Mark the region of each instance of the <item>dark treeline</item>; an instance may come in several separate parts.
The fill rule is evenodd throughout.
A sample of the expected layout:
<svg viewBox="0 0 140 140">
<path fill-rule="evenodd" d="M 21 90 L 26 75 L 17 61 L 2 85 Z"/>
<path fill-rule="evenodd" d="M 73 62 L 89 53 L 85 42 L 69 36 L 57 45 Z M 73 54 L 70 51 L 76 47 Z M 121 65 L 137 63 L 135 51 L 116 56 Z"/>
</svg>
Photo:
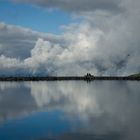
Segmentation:
<svg viewBox="0 0 140 140">
<path fill-rule="evenodd" d="M 69 80 L 84 80 L 88 81 L 99 80 L 133 80 L 131 81 L 135 80 L 139 81 L 140 79 L 140 77 L 128 77 L 112 76 L 89 76 L 85 75 L 87 76 L 83 76 L 79 77 L 81 76 L 77 77 L 76 76 L 62 77 L 36 77 L 38 76 L 30 77 L 21 77 L 23 76 L 17 77 L 12 76 L 10 77 L 11 76 L 7 77 L 0 77 L 0 81 L 54 81 Z"/>
</svg>

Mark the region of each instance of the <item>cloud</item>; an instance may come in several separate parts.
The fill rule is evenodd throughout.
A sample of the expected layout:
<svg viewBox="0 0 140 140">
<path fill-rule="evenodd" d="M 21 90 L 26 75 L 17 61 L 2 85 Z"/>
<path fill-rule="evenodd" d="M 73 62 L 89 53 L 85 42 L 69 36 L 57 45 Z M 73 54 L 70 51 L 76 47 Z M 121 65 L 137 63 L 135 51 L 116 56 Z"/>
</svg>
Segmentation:
<svg viewBox="0 0 140 140">
<path fill-rule="evenodd" d="M 139 29 L 140 19 L 139 15 L 140 11 L 140 4 L 139 0 L 131 1 L 133 0 L 123 0 L 119 3 L 125 10 L 116 14 L 109 14 L 112 12 L 105 12 L 100 10 L 89 12 L 82 12 L 76 16 L 82 17 L 82 21 L 79 23 L 73 23 L 66 26 L 62 26 L 63 30 L 62 34 L 55 36 L 57 35 L 44 34 L 27 29 L 19 27 L 3 24 L 1 26 L 2 33 L 0 33 L 2 38 L 0 47 L 1 51 L 0 61 L 1 65 L 0 70 L 1 74 L 6 73 L 12 74 L 17 74 L 17 73 L 21 75 L 25 74 L 46 75 L 83 75 L 88 72 L 90 72 L 96 75 L 128 75 L 132 73 L 136 73 L 140 71 L 140 64 L 138 63 L 140 59 L 140 46 L 139 48 L 140 40 L 140 27 Z M 15 44 L 21 44 L 21 47 L 17 46 Z M 20 51 L 17 54 L 17 48 Z M 8 49 L 11 47 L 12 45 L 12 49 Z M 7 55 L 11 53 L 13 55 Z M 22 56 L 22 59 L 19 57 Z"/>
<path fill-rule="evenodd" d="M 122 0 L 85 0 L 87 1 L 83 0 L 16 0 L 14 1 L 21 2 L 25 2 L 33 4 L 40 6 L 46 7 L 49 8 L 55 8 L 62 9 L 68 11 L 74 12 L 91 11 L 99 10 L 114 11 L 119 11 L 121 9 L 120 2 Z"/>
<path fill-rule="evenodd" d="M 93 54 L 91 54 L 96 47 L 96 40 L 97 38 L 98 41 L 98 36 L 101 34 L 100 31 L 94 31 L 96 32 L 92 34 L 91 38 L 86 36 L 87 33 L 88 35 L 88 25 L 82 25 L 79 27 L 78 27 L 79 25 L 76 26 L 70 28 L 72 29 L 70 29 L 63 34 L 63 37 L 64 41 L 62 45 L 61 43 L 57 44 L 58 43 L 53 44 L 49 41 L 45 41 L 41 39 L 38 40 L 35 46 L 32 50 L 31 53 L 31 57 L 30 57 L 24 60 L 25 64 L 31 66 L 31 64 L 34 68 L 32 69 L 40 68 L 47 71 L 52 75 L 54 74 L 63 75 L 72 75 L 72 73 L 77 75 L 80 74 L 85 73 L 87 70 L 86 66 L 84 69 L 84 63 L 88 62 L 93 58 L 91 58 Z M 89 68 L 91 69 L 90 65 Z M 78 28 L 80 28 L 79 29 L 75 29 Z M 71 68 L 74 67 L 76 68 Z M 97 36 L 96 38 L 95 37 L 96 36 Z"/>
<path fill-rule="evenodd" d="M 30 56 L 30 50 L 33 49 L 33 48 L 35 44 L 38 39 L 39 38 L 51 40 L 51 36 L 53 36 L 54 41 L 57 40 L 57 37 L 54 35 L 42 33 L 34 31 L 30 29 L 21 27 L 19 26 L 9 25 L 5 23 L 0 22 L 0 55 L 5 55 L 7 57 L 13 57 L 21 59 L 25 59 L 25 58 Z"/>
</svg>

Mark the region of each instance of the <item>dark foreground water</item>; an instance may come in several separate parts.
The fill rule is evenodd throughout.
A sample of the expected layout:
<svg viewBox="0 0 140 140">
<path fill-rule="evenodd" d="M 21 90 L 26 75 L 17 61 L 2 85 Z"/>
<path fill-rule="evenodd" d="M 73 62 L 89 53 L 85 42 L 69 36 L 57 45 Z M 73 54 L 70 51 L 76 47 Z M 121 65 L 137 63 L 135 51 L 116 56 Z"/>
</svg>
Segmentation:
<svg viewBox="0 0 140 140">
<path fill-rule="evenodd" d="M 114 81 L 96 81 L 88 83 L 84 82 L 69 81 L 65 82 L 7 82 L 0 82 L 0 140 L 140 140 L 140 82 Z"/>
</svg>

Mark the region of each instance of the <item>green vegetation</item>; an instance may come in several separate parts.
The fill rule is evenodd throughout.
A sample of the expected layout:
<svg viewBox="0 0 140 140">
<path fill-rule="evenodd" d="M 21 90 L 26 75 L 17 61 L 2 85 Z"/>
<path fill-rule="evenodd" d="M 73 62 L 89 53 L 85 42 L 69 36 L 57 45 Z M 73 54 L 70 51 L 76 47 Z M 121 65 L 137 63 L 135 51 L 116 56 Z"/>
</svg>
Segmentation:
<svg viewBox="0 0 140 140">
<path fill-rule="evenodd" d="M 140 77 L 140 73 L 136 74 L 130 75 L 130 77 Z"/>
</svg>

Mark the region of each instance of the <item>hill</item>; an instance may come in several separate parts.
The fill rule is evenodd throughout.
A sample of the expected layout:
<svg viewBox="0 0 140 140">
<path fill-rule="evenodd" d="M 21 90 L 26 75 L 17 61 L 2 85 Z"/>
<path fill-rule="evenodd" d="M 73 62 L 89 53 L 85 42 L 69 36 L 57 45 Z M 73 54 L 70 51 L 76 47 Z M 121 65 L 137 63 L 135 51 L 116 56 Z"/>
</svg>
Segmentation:
<svg viewBox="0 0 140 140">
<path fill-rule="evenodd" d="M 136 74 L 130 75 L 130 77 L 140 77 L 140 73 Z"/>
</svg>

